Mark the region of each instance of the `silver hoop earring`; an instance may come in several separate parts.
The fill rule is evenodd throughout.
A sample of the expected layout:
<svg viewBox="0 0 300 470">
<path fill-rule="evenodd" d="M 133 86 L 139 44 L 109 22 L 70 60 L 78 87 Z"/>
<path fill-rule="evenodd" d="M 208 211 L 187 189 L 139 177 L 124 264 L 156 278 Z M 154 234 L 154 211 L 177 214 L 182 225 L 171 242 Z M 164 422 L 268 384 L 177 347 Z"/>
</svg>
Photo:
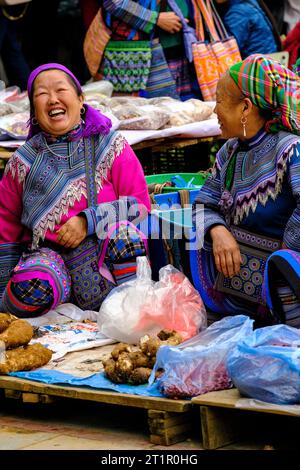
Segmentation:
<svg viewBox="0 0 300 470">
<path fill-rule="evenodd" d="M 85 109 L 83 106 L 80 110 L 80 114 L 83 115 L 85 114 Z"/>
<path fill-rule="evenodd" d="M 31 119 L 31 124 L 33 125 L 37 125 L 38 123 L 37 119 L 33 116 Z"/>
<path fill-rule="evenodd" d="M 246 132 L 246 128 L 247 118 L 243 116 L 242 115 L 241 122 L 241 123 L 243 127 L 243 136 L 245 137 L 247 136 Z"/>
</svg>

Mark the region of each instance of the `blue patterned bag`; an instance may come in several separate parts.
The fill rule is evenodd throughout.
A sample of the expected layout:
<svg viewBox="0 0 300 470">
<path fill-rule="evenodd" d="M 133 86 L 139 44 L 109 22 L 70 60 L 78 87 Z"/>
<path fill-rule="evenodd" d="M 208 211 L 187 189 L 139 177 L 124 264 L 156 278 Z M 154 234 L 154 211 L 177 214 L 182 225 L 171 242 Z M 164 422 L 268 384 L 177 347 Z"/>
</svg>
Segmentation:
<svg viewBox="0 0 300 470">
<path fill-rule="evenodd" d="M 180 99 L 178 94 L 176 90 L 176 85 L 171 73 L 167 62 L 165 56 L 163 49 L 158 39 L 153 39 L 151 43 L 151 47 L 152 53 L 151 64 L 147 84 L 146 91 L 140 92 L 140 96 L 147 98 L 150 98 L 162 96 L 168 96 L 176 99 Z"/>
</svg>

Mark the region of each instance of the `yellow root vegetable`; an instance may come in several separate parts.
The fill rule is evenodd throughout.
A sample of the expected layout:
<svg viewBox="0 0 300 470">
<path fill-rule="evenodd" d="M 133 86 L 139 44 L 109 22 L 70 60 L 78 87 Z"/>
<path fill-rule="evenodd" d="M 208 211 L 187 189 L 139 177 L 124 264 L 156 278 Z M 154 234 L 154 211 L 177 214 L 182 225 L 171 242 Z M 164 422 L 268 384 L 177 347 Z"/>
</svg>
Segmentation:
<svg viewBox="0 0 300 470">
<path fill-rule="evenodd" d="M 35 344 L 6 351 L 5 354 L 4 362 L 0 362 L 0 374 L 7 374 L 11 372 L 24 371 L 35 369 L 43 366 L 49 362 L 52 356 L 52 351 L 51 351 L 42 345 L 38 343 Z"/>
<path fill-rule="evenodd" d="M 18 318 L 8 313 L 0 313 L 0 333 L 1 333 L 6 330 L 11 323 L 16 320 Z"/>
<path fill-rule="evenodd" d="M 27 345 L 33 337 L 33 329 L 31 325 L 27 321 L 18 319 L 12 322 L 5 331 L 0 334 L 0 343 L 2 340 L 5 344 L 6 349 L 12 349 L 21 346 Z"/>
</svg>

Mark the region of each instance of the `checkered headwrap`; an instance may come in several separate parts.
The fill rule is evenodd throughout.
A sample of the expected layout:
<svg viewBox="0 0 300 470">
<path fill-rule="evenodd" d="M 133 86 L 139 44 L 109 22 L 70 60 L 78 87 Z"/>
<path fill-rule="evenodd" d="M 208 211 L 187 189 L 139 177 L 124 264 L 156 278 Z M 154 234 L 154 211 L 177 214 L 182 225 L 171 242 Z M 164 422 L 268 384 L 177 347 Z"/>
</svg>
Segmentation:
<svg viewBox="0 0 300 470">
<path fill-rule="evenodd" d="M 253 54 L 244 60 L 230 67 L 229 72 L 231 76 L 242 92 L 246 96 L 258 107 L 264 109 L 269 109 L 273 111 L 273 119 L 266 123 L 266 130 L 273 132 L 284 130 L 300 135 L 300 78 L 293 72 L 279 63 L 266 56 L 258 54 Z"/>
</svg>

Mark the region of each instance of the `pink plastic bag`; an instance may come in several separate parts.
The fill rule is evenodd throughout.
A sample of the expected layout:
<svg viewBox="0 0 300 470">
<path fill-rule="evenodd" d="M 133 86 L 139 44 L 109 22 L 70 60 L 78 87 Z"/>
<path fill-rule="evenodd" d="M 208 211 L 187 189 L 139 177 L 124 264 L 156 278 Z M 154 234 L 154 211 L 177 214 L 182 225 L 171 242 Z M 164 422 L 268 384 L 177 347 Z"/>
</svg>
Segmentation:
<svg viewBox="0 0 300 470">
<path fill-rule="evenodd" d="M 206 327 L 207 321 L 205 307 L 199 294 L 189 281 L 186 276 L 171 265 L 164 266 L 159 273 L 159 282 L 151 281 L 151 270 L 146 257 L 137 257 L 137 279 L 125 283 L 113 290 L 101 306 L 98 319 L 98 325 L 101 332 L 107 336 L 123 342 L 136 343 L 146 334 L 153 335 L 165 328 L 178 331 L 182 336 L 184 340 L 190 338 Z"/>
</svg>

